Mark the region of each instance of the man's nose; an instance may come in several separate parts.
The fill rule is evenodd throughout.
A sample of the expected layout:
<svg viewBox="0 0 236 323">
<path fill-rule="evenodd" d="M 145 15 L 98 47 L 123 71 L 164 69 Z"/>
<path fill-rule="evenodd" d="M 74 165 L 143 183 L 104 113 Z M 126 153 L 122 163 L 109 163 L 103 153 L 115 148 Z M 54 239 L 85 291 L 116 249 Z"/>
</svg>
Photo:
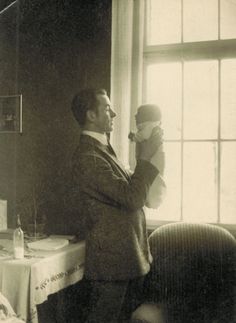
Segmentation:
<svg viewBox="0 0 236 323">
<path fill-rule="evenodd" d="M 110 114 L 111 118 L 113 118 L 117 115 L 116 114 L 111 108 L 110 110 Z"/>
</svg>

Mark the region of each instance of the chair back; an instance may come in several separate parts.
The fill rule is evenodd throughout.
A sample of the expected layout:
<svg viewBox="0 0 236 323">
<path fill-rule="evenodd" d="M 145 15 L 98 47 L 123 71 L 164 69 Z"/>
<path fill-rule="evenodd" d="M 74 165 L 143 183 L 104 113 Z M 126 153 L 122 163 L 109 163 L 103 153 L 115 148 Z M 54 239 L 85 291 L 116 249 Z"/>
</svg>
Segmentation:
<svg viewBox="0 0 236 323">
<path fill-rule="evenodd" d="M 226 230 L 217 226 L 206 224 L 180 223 L 174 223 L 162 226 L 157 229 L 150 235 L 149 239 L 153 262 L 150 272 L 145 283 L 146 295 L 149 301 L 165 304 L 168 319 L 167 322 L 180 323 L 186 322 L 207 323 L 213 322 L 228 323 L 235 322 L 235 269 L 236 241 L 234 237 Z"/>
</svg>

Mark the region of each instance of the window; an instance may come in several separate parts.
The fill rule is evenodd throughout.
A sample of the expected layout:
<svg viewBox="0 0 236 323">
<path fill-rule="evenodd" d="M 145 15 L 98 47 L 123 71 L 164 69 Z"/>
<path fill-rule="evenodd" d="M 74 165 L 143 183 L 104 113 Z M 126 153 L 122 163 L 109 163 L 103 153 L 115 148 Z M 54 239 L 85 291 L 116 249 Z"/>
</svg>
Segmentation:
<svg viewBox="0 0 236 323">
<path fill-rule="evenodd" d="M 166 171 L 167 195 L 159 210 L 147 210 L 148 218 L 166 221 L 201 221 L 215 223 L 231 224 L 236 223 L 236 72 L 236 0 L 146 0 L 145 4 L 143 62 L 143 89 L 142 102 L 154 102 L 161 107 L 163 115 L 164 142 L 166 154 Z"/>
<path fill-rule="evenodd" d="M 129 131 L 135 129 L 134 116 L 140 104 L 150 102 L 158 104 L 162 110 L 166 159 L 165 179 L 167 184 L 167 196 L 158 210 L 147 209 L 146 213 L 149 226 L 160 221 L 201 221 L 229 225 L 236 224 L 236 54 L 236 0 L 117 0 L 112 0 L 112 48 L 111 81 L 111 100 L 117 111 L 116 126 L 111 139 L 119 157 L 123 162 L 133 168 L 135 164 L 134 153 L 134 146 L 127 141 Z"/>
</svg>

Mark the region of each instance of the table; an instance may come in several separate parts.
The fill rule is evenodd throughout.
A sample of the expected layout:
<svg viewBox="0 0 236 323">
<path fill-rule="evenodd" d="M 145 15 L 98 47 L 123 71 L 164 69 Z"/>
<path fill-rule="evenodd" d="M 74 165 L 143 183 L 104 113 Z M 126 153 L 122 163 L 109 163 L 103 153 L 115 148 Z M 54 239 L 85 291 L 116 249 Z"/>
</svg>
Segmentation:
<svg viewBox="0 0 236 323">
<path fill-rule="evenodd" d="M 28 254 L 26 252 L 26 258 L 19 260 L 14 259 L 9 250 L 9 246 L 12 246 L 12 241 L 4 239 L 0 239 L 0 244 L 9 251 L 5 253 L 0 251 L 0 291 L 9 301 L 18 316 L 27 322 L 38 323 L 38 317 L 36 305 L 40 304 L 47 300 L 48 296 L 76 283 L 82 279 L 84 271 L 85 245 L 84 241 L 71 244 L 57 251 L 39 251 Z"/>
</svg>

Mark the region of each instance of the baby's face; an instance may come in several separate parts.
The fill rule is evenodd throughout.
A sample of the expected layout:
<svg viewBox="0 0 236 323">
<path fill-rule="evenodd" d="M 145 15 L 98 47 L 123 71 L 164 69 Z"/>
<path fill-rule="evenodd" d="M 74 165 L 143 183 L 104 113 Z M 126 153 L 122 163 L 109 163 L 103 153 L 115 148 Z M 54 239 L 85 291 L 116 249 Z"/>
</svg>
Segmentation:
<svg viewBox="0 0 236 323">
<path fill-rule="evenodd" d="M 136 124 L 136 126 L 139 126 L 137 125 L 141 123 L 140 118 L 139 110 L 138 110 L 135 116 Z"/>
</svg>

